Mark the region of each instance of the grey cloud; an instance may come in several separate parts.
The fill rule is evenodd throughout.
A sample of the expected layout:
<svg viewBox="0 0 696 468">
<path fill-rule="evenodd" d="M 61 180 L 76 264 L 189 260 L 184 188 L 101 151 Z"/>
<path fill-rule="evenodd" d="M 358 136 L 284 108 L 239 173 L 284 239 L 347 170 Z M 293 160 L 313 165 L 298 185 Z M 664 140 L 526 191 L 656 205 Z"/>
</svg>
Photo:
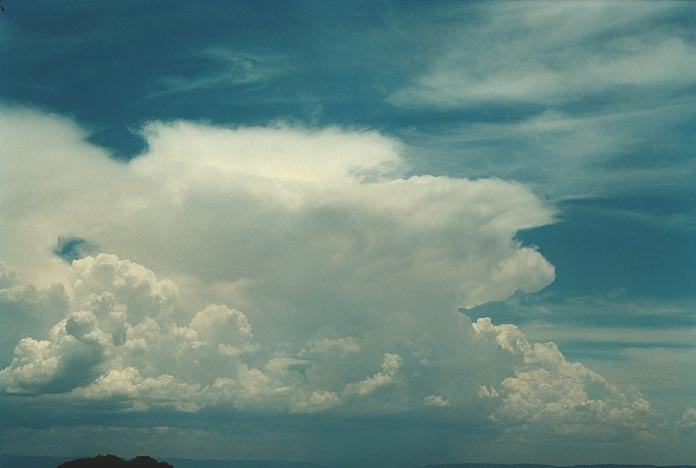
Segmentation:
<svg viewBox="0 0 696 468">
<path fill-rule="evenodd" d="M 59 320 L 67 315 L 69 308 L 69 298 L 62 284 L 54 284 L 45 288 L 38 288 L 18 281 L 15 270 L 5 265 L 0 262 L 0 330 L 0 365 L 8 364 L 14 348 L 18 341 L 22 338 L 30 336 L 45 338 L 50 327 Z"/>
</svg>

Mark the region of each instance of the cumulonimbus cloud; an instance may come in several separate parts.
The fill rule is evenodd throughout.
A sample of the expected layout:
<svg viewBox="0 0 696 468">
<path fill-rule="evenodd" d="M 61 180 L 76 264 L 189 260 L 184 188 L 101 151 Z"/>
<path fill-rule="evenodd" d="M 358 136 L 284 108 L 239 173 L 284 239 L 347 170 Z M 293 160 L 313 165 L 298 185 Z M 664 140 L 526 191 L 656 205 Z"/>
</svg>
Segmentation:
<svg viewBox="0 0 696 468">
<path fill-rule="evenodd" d="M 312 129 L 283 126 L 229 129 L 185 122 L 147 124 L 143 132 L 149 150 L 124 164 L 84 141 L 84 135 L 69 121 L 35 112 L 15 110 L 2 114 L 2 137 L 9 149 L 0 174 L 2 216 L 22 221 L 0 225 L 6 243 L 1 258 L 15 265 L 20 275 L 40 285 L 31 291 L 45 295 L 50 283 L 65 305 L 50 326 L 42 322 L 17 332 L 15 352 L 4 361 L 0 381 L 5 392 L 31 395 L 58 394 L 69 400 L 120 401 L 129 411 L 156 408 L 190 411 L 212 406 L 231 407 L 241 411 L 368 413 L 423 411 L 478 412 L 499 422 L 533 424 L 578 419 L 577 406 L 589 408 L 574 427 L 643 430 L 640 421 L 650 407 L 639 395 L 616 388 L 580 364 L 569 363 L 553 345 L 530 344 L 516 327 L 471 322 L 458 310 L 523 292 L 536 292 L 554 280 L 554 268 L 534 247 L 521 245 L 514 236 L 520 230 L 552 222 L 554 213 L 521 184 L 491 178 L 476 180 L 409 174 L 397 141 L 374 132 L 334 128 Z M 68 233 L 85 237 L 106 252 L 65 263 L 50 254 L 57 238 Z M 12 274 L 0 295 L 4 301 L 21 286 Z M 535 385 L 548 391 L 531 395 L 525 390 Z M 1 319 L 10 323 L 18 319 L 8 312 Z M 479 398 L 482 386 L 488 389 L 488 398 Z"/>
</svg>

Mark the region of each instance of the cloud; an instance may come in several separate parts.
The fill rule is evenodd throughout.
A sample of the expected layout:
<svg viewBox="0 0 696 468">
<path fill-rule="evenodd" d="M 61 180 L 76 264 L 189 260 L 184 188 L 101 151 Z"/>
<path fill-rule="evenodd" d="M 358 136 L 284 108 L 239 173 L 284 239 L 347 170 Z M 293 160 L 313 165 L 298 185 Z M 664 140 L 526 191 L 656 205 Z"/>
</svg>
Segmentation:
<svg viewBox="0 0 696 468">
<path fill-rule="evenodd" d="M 286 58 L 277 55 L 263 54 L 252 54 L 236 51 L 221 47 L 207 47 L 179 58 L 178 64 L 183 63 L 195 70 L 193 74 L 188 69 L 186 73 L 164 76 L 159 81 L 159 90 L 150 94 L 147 98 L 155 98 L 205 89 L 228 87 L 243 87 L 258 86 L 287 72 L 289 68 Z"/>
<path fill-rule="evenodd" d="M 374 340 L 347 337 L 288 344 L 256 340 L 252 323 L 243 312 L 221 305 L 207 305 L 184 324 L 177 323 L 175 312 L 181 305 L 175 284 L 142 266 L 105 253 L 72 262 L 71 311 L 51 329 L 47 339 L 21 338 L 9 363 L 0 373 L 0 384 L 6 393 L 29 395 L 61 394 L 66 408 L 86 400 L 129 411 L 164 409 L 190 413 L 210 407 L 278 414 L 329 412 L 340 414 L 409 412 L 422 405 L 432 408 L 452 407 L 455 414 L 478 408 L 483 412 L 493 404 L 490 420 L 496 424 L 531 427 L 540 432 L 550 429 L 568 434 L 643 432 L 651 407 L 638 393 L 620 389 L 579 363 L 568 362 L 553 343 L 530 343 L 515 325 L 494 325 L 485 317 L 472 324 L 461 315 L 447 325 L 455 331 L 453 343 L 441 334 L 426 344 L 431 347 L 443 346 L 444 356 L 432 351 L 423 357 L 420 345 L 401 343 L 397 353 L 383 352 L 380 371 L 354 378 L 372 366 L 377 353 L 390 338 L 388 329 L 377 330 Z M 476 404 L 476 395 L 492 403 Z M 462 344 L 473 351 L 463 352 Z"/>
<path fill-rule="evenodd" d="M 347 384 L 343 393 L 347 396 L 353 395 L 366 396 L 371 394 L 383 387 L 393 384 L 397 373 L 401 366 L 403 361 L 399 355 L 395 354 L 386 353 L 382 365 L 382 371 L 371 376 L 359 382 L 351 383 Z"/>
<path fill-rule="evenodd" d="M 680 430 L 685 431 L 690 431 L 696 428 L 696 407 L 688 407 L 677 422 L 676 420 L 675 426 Z"/>
<path fill-rule="evenodd" d="M 30 338 L 22 338 L 15 348 L 13 357 L 9 366 L 0 371 L 0 384 L 7 393 L 16 394 L 57 393 L 64 392 L 80 385 L 87 383 L 97 375 L 96 367 L 103 360 L 106 343 L 106 335 L 96 327 L 96 317 L 89 310 L 71 313 L 50 330 L 50 340 L 37 340 Z"/>
<path fill-rule="evenodd" d="M 275 349 L 260 349 L 253 341 L 252 327 L 243 313 L 223 305 L 209 305 L 193 315 L 188 324 L 179 327 L 171 313 L 177 305 L 178 291 L 171 281 L 157 278 L 151 270 L 107 253 L 73 262 L 73 311 L 52 328 L 47 340 L 21 339 L 8 366 L 0 372 L 0 384 L 7 393 L 31 395 L 50 393 L 68 393 L 70 399 L 115 400 L 125 402 L 127 408 L 140 411 L 156 408 L 168 408 L 180 411 L 196 411 L 207 406 L 231 406 L 235 408 L 311 412 L 329 409 L 342 403 L 340 396 L 334 391 L 310 388 L 299 373 L 312 365 L 307 360 L 274 355 Z M 383 371 L 360 382 L 346 385 L 346 394 L 365 396 L 391 383 L 401 361 L 397 355 L 384 354 Z M 357 353 L 351 339 L 341 340 L 323 340 L 323 344 L 344 344 Z M 263 367 L 250 367 L 248 362 L 265 358 Z"/>
<path fill-rule="evenodd" d="M 483 385 L 481 386 L 480 386 L 478 394 L 479 398 L 497 398 L 500 396 L 498 392 L 498 391 L 493 388 L 488 388 L 487 386 Z"/>
<path fill-rule="evenodd" d="M 361 349 L 359 344 L 355 338 L 351 337 L 343 337 L 341 338 L 325 338 L 315 341 L 310 348 L 310 352 L 322 353 L 329 353 L 335 351 L 345 355 L 352 353 L 358 353 Z"/>
<path fill-rule="evenodd" d="M 298 308 L 324 308 L 316 301 L 332 296 L 355 312 L 384 300 L 411 308 L 423 298 L 436 299 L 447 310 L 509 296 L 518 289 L 532 293 L 554 280 L 554 268 L 532 247 L 519 245 L 514 239 L 516 231 L 552 222 L 553 212 L 520 184 L 494 179 L 469 180 L 425 175 L 403 178 L 406 167 L 397 141 L 372 132 L 331 128 L 320 130 L 286 127 L 228 129 L 182 122 L 149 124 L 145 130 L 149 151 L 126 165 L 109 159 L 101 150 L 84 142 L 71 122 L 27 111 L 6 112 L 3 137 L 15 149 L 4 162 L 2 213 L 25 221 L 2 229 L 13 249 L 2 253 L 5 259 L 42 284 L 67 274 L 66 270 L 39 254 L 19 259 L 18 252 L 50 244 L 64 232 L 82 232 L 105 250 L 144 263 L 173 276 L 186 276 L 208 284 L 245 284 L 232 300 L 264 300 L 263 307 L 273 309 L 277 300 Z M 32 193 L 21 180 L 46 180 L 40 194 Z M 41 128 L 42 144 L 36 144 L 28 137 Z M 83 207 L 85 198 L 93 202 Z"/>
<path fill-rule="evenodd" d="M 147 317 L 164 317 L 172 315 L 180 294 L 177 285 L 171 281 L 158 279 L 154 272 L 136 263 L 120 259 L 113 255 L 99 255 L 95 257 L 88 257 L 73 262 L 72 269 L 74 276 L 72 288 L 76 301 L 81 302 L 84 307 L 94 308 L 103 313 L 107 311 L 113 312 L 115 303 L 123 307 L 130 320 L 139 323 Z"/>
<path fill-rule="evenodd" d="M 336 415 L 405 413 L 447 404 L 452 417 L 484 419 L 492 413 L 501 424 L 561 424 L 578 416 L 567 405 L 591 405 L 582 427 L 610 426 L 629 432 L 640 426 L 642 398 L 611 386 L 582 365 L 568 362 L 554 346 L 529 343 L 517 328 L 478 321 L 475 326 L 458 310 L 545 287 L 555 278 L 554 268 L 534 246 L 521 245 L 515 238 L 517 231 L 553 222 L 554 212 L 521 184 L 502 180 L 403 175 L 408 171 L 399 142 L 373 131 L 335 128 L 316 129 L 286 126 L 225 128 L 187 122 L 150 123 L 143 129 L 148 151 L 128 163 L 116 162 L 87 142 L 72 122 L 25 109 L 2 113 L 1 137 L 10 149 L 0 172 L 0 213 L 22 222 L 0 224 L 0 233 L 13 249 L 2 248 L 2 257 L 17 266 L 17 273 L 3 272 L 5 283 L 17 283 L 16 276 L 38 283 L 32 291 L 44 291 L 61 283 L 66 305 L 51 325 L 35 324 L 23 333 L 0 374 L 4 392 L 62 399 L 66 408 L 85 401 L 129 411 L 166 410 L 196 412 L 208 408 L 277 414 L 328 412 Z M 106 252 L 78 259 L 68 265 L 49 254 L 56 238 L 66 232 L 79 232 Z M 501 397 L 483 401 L 477 397 L 482 384 L 496 390 Z M 534 400 L 524 389 L 535 386 L 549 390 Z M 575 392 L 566 397 L 566 384 Z"/>
<path fill-rule="evenodd" d="M 424 402 L 425 406 L 431 407 L 435 407 L 440 408 L 450 406 L 449 401 L 444 398 L 440 395 L 429 395 L 424 398 L 423 402 Z"/>
<path fill-rule="evenodd" d="M 171 408 L 179 411 L 188 412 L 199 410 L 200 406 L 196 404 L 196 398 L 201 389 L 199 385 L 177 382 L 173 376 L 167 374 L 163 374 L 156 377 L 143 377 L 138 369 L 131 367 L 113 369 L 101 376 L 88 386 L 77 389 L 72 393 L 77 398 L 101 400 L 106 399 L 120 399 L 129 401 L 132 409 L 143 411 L 152 407 L 163 408 Z"/>
<path fill-rule="evenodd" d="M 0 335 L 0 362 L 4 363 L 8 362 L 15 346 L 20 339 L 33 334 L 42 338 L 46 336 L 49 328 L 67 315 L 69 308 L 69 299 L 62 284 L 55 284 L 43 289 L 20 283 L 17 278 L 16 270 L 0 262 L 0 328 L 4 331 Z"/>
<path fill-rule="evenodd" d="M 517 326 L 509 324 L 494 325 L 489 318 L 480 318 L 472 325 L 477 333 L 494 339 L 500 348 L 517 358 L 514 374 L 500 381 L 498 389 L 482 386 L 479 390 L 479 398 L 500 400 L 499 404 L 490 416 L 492 420 L 523 424 L 536 423 L 538 429 L 567 434 L 605 434 L 620 428 L 638 433 L 647 431 L 647 420 L 652 414 L 651 406 L 640 394 L 630 389 L 620 389 L 580 363 L 569 362 L 554 343 L 529 343 Z"/>
<path fill-rule="evenodd" d="M 410 159 L 417 168 L 435 165 L 454 164 L 460 171 L 482 177 L 491 174 L 524 182 L 552 200 L 567 200 L 569 204 L 560 208 L 573 208 L 572 202 L 597 198 L 596 210 L 603 208 L 600 202 L 629 197 L 665 197 L 664 193 L 672 193 L 675 200 L 668 200 L 675 209 L 642 213 L 634 209 L 613 210 L 610 215 L 663 226 L 667 223 L 679 227 L 690 226 L 681 201 L 696 168 L 690 155 L 691 138 L 676 131 L 692 119 L 692 103 L 687 100 L 664 101 L 644 96 L 607 109 L 574 109 L 570 106 L 553 106 L 540 111 L 535 110 L 518 119 L 510 121 L 454 123 L 426 131 L 405 130 L 400 136 L 412 146 Z"/>
<path fill-rule="evenodd" d="M 678 9 L 671 9 L 668 4 L 630 6 L 620 2 L 590 5 L 582 2 L 568 2 L 550 7 L 541 1 L 532 3 L 487 5 L 476 10 L 483 17 L 475 27 L 462 27 L 456 34 L 447 36 L 447 48 L 424 73 L 414 79 L 412 83 L 396 91 L 389 97 L 389 101 L 399 106 L 455 108 L 488 101 L 524 103 L 542 103 L 561 102 L 611 91 L 625 92 L 631 88 L 669 87 L 678 89 L 696 82 L 696 47 L 674 29 L 666 33 L 664 28 L 657 28 L 649 35 L 641 26 L 647 23 L 659 24 L 669 14 L 678 15 Z"/>
</svg>

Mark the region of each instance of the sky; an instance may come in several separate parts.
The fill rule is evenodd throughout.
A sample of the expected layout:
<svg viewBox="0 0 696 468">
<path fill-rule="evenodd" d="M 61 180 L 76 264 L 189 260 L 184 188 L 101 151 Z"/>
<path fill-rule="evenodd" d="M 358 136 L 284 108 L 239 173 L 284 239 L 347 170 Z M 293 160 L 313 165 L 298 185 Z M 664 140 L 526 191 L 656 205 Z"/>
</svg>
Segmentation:
<svg viewBox="0 0 696 468">
<path fill-rule="evenodd" d="M 242 1 L 3 1 L 0 32 L 0 453 L 37 455 L 146 454 L 171 457 L 305 460 L 359 466 L 413 466 L 429 463 L 693 463 L 696 458 L 696 31 L 696 3 L 680 2 Z"/>
</svg>

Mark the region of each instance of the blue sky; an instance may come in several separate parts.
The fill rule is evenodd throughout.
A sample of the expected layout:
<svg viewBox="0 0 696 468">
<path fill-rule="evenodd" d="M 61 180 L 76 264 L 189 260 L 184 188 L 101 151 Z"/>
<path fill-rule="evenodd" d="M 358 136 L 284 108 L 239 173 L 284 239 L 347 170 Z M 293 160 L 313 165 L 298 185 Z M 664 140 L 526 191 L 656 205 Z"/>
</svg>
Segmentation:
<svg viewBox="0 0 696 468">
<path fill-rule="evenodd" d="M 4 331 L 0 347 L 2 425 L 1 452 L 67 455 L 110 448 L 133 454 L 146 447 L 166 456 L 309 459 L 362 465 L 468 461 L 576 463 L 622 462 L 685 463 L 693 459 L 696 422 L 696 286 L 694 114 L 696 83 L 696 8 L 689 2 L 58 2 L 7 2 L 0 23 L 0 101 L 2 156 L 0 203 L 0 317 Z"/>
</svg>

